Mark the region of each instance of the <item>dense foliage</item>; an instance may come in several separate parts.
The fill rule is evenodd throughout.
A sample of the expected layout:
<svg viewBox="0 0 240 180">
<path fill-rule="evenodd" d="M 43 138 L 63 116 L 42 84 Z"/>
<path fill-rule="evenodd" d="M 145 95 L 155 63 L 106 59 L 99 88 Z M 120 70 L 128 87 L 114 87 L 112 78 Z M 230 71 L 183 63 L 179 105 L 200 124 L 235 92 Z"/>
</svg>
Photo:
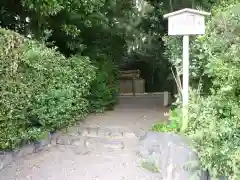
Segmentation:
<svg viewBox="0 0 240 180">
<path fill-rule="evenodd" d="M 240 116 L 239 112 L 240 104 L 240 88 L 239 90 L 240 76 L 240 45 L 240 5 L 238 1 L 232 1 L 232 4 L 222 4 L 218 5 L 214 8 L 213 15 L 208 21 L 206 34 L 191 40 L 191 86 L 196 89 L 192 91 L 189 106 L 189 123 L 185 134 L 194 140 L 194 144 L 199 156 L 203 168 L 208 170 L 211 176 L 215 177 L 219 175 L 228 177 L 230 179 L 239 179 L 240 171 Z M 181 66 L 179 59 L 181 58 L 181 47 L 181 40 L 174 38 L 165 38 L 168 47 L 166 54 L 171 58 L 173 65 L 180 70 Z M 153 130 L 162 131 L 178 131 L 181 123 L 171 129 L 171 125 L 155 125 Z M 179 112 L 171 115 L 172 124 L 177 122 L 176 117 L 181 120 L 181 108 L 180 106 L 172 112 Z"/>
<path fill-rule="evenodd" d="M 23 0 L 19 1 L 11 0 L 2 0 L 0 3 L 0 26 L 6 29 L 10 29 L 22 35 L 1 29 L 0 39 L 1 67 L 1 105 L 1 138 L 0 149 L 14 148 L 29 140 L 35 140 L 41 137 L 44 132 L 51 131 L 64 127 L 75 121 L 75 117 L 81 118 L 89 112 L 101 112 L 106 109 L 112 109 L 117 101 L 119 86 L 117 79 L 118 71 L 117 66 L 128 49 L 128 44 L 132 39 L 132 18 L 137 12 L 134 4 L 129 1 L 112 1 L 104 0 L 92 1 L 70 0 L 66 1 L 58 0 L 48 0 L 41 1 Z M 27 35 L 28 39 L 22 37 Z"/>
<path fill-rule="evenodd" d="M 204 67 L 203 73 L 208 76 L 212 83 L 210 90 L 212 92 L 207 97 L 195 96 L 192 100 L 190 107 L 190 122 L 187 134 L 193 137 L 196 143 L 196 147 L 204 167 L 209 169 L 213 176 L 218 174 L 226 176 L 233 179 L 239 178 L 240 172 L 240 115 L 239 111 L 240 105 L 240 70 L 240 45 L 240 4 L 234 5 L 222 12 L 222 9 L 214 15 L 208 24 L 207 34 L 199 40 L 195 42 L 197 46 L 201 44 L 202 55 L 202 59 L 197 58 L 197 61 L 202 61 L 206 63 L 199 64 Z"/>
<path fill-rule="evenodd" d="M 65 1 L 59 0 L 45 0 L 41 1 L 25 0 L 18 1 L 12 0 L 4 0 L 0 2 L 0 26 L 11 29 L 34 39 L 42 40 L 48 42 L 48 45 L 56 45 L 62 53 L 69 56 L 69 55 L 77 53 L 82 53 L 91 57 L 96 57 L 100 54 L 106 54 L 112 56 L 115 61 L 119 60 L 126 49 L 126 43 L 129 39 L 125 38 L 131 33 L 131 23 L 129 14 L 135 14 L 134 5 L 128 1 L 117 0 L 113 1 L 103 0 L 90 0 L 86 1 L 80 0 L 69 0 Z"/>
<path fill-rule="evenodd" d="M 0 2 L 0 26 L 6 29 L 10 29 L 22 35 L 1 29 L 0 41 L 1 63 L 1 131 L 1 136 L 0 149 L 14 148 L 24 143 L 29 140 L 35 140 L 41 137 L 41 135 L 48 131 L 52 131 L 66 126 L 74 122 L 77 117 L 81 119 L 89 112 L 101 112 L 106 109 L 112 109 L 117 101 L 119 86 L 117 79 L 118 71 L 117 66 L 128 49 L 127 45 L 131 40 L 132 29 L 131 19 L 137 12 L 134 5 L 128 1 L 115 1 L 101 0 L 97 1 L 55 0 L 40 1 L 24 0 L 19 1 L 11 0 L 4 0 Z M 28 39 L 23 37 L 27 35 Z"/>
<path fill-rule="evenodd" d="M 91 86 L 89 99 L 90 103 L 90 110 L 93 112 L 101 112 L 107 109 L 112 109 L 117 102 L 119 87 L 118 81 L 117 76 L 118 78 L 117 70 L 115 66 L 112 62 L 111 60 L 105 59 L 103 58 L 101 61 L 99 60 L 95 63 L 98 68 L 96 72 L 96 76 L 97 78 L 92 82 Z"/>
<path fill-rule="evenodd" d="M 1 94 L 0 107 L 1 111 L 0 116 L 0 129 L 1 139 L 0 148 L 13 148 L 28 140 L 34 140 L 40 137 L 42 132 L 47 131 L 52 131 L 63 127 L 75 121 L 75 116 L 81 118 L 85 116 L 88 110 L 88 102 L 86 97 L 89 93 L 89 88 L 91 83 L 95 76 L 95 67 L 92 65 L 87 57 L 79 56 L 74 56 L 67 59 L 53 48 L 49 49 L 44 45 L 34 41 L 30 41 L 16 33 L 2 29 L 0 31 L 0 52 L 1 72 L 0 77 Z"/>
</svg>

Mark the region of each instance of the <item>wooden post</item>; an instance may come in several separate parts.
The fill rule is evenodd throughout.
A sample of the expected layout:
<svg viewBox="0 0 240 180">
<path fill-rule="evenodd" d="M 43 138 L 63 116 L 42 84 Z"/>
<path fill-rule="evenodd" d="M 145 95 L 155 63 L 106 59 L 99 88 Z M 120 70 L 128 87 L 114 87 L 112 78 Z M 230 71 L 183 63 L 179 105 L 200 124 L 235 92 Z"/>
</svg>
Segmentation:
<svg viewBox="0 0 240 180">
<path fill-rule="evenodd" d="M 183 97 L 182 101 L 183 100 L 182 104 L 183 106 L 183 117 L 182 130 L 183 132 L 186 128 L 187 130 L 188 122 L 188 106 L 189 88 L 189 37 L 188 35 L 184 35 L 183 38 L 183 91 L 182 93 Z"/>
<path fill-rule="evenodd" d="M 135 96 L 135 78 L 133 76 L 132 81 L 132 88 L 133 96 Z"/>
<path fill-rule="evenodd" d="M 169 92 L 165 91 L 164 92 L 164 107 L 167 107 L 169 104 Z"/>
<path fill-rule="evenodd" d="M 168 35 L 176 36 L 177 35 L 183 36 L 183 84 L 182 97 L 183 105 L 182 103 L 183 113 L 182 112 L 183 117 L 181 131 L 185 131 L 187 129 L 188 125 L 188 108 L 189 76 L 189 36 L 192 35 L 200 35 L 205 34 L 205 16 L 209 16 L 211 14 L 210 13 L 193 9 L 186 8 L 181 10 L 180 10 L 163 15 L 165 16 L 163 17 L 168 19 Z"/>
</svg>

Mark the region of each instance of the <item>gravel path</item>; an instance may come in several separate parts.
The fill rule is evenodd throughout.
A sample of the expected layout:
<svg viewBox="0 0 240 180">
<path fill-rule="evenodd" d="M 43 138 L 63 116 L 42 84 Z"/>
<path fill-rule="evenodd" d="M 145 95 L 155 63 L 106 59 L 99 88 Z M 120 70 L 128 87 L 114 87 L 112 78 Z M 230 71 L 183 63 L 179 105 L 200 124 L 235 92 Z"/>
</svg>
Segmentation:
<svg viewBox="0 0 240 180">
<path fill-rule="evenodd" d="M 57 145 L 35 154 L 19 159 L 4 169 L 0 171 L 0 180 L 160 180 L 157 174 L 147 171 L 141 167 L 141 160 L 137 153 L 138 149 L 138 139 L 140 135 L 150 129 L 152 124 L 158 121 L 166 119 L 163 115 L 167 109 L 161 108 L 161 101 L 156 98 L 129 98 L 121 98 L 120 103 L 114 111 L 110 111 L 103 114 L 91 115 L 85 121 L 74 127 L 64 134 Z"/>
</svg>

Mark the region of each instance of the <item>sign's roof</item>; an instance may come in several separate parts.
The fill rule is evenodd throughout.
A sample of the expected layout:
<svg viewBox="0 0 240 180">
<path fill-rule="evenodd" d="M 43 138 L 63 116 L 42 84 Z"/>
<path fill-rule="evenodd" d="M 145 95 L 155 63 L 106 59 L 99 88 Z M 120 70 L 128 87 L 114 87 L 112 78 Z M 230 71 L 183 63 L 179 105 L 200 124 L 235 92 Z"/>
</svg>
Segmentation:
<svg viewBox="0 0 240 180">
<path fill-rule="evenodd" d="M 202 11 L 195 10 L 195 9 L 186 8 L 184 9 L 183 9 L 173 12 L 166 14 L 162 17 L 166 18 L 170 18 L 169 17 L 177 15 L 183 13 L 187 12 L 200 15 L 206 15 L 204 16 L 210 15 L 210 13 Z"/>
</svg>

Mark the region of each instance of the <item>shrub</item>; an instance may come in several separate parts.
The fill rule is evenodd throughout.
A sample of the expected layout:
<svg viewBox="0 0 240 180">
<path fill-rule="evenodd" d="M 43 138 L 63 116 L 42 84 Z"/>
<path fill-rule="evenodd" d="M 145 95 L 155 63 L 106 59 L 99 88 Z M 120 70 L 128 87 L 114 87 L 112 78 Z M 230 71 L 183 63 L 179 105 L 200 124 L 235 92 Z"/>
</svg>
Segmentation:
<svg viewBox="0 0 240 180">
<path fill-rule="evenodd" d="M 68 59 L 54 49 L 47 48 L 46 46 L 37 42 L 28 40 L 17 34 L 8 30 L 0 29 L 0 61 L 1 65 L 0 76 L 1 95 L 0 106 L 0 134 L 1 138 L 0 145 L 0 149 L 10 149 L 15 148 L 28 141 L 37 140 L 46 131 L 53 131 L 74 122 L 76 116 L 81 117 L 85 116 L 87 112 L 88 102 L 86 98 L 88 96 L 90 85 L 95 76 L 95 69 L 87 57 L 75 56 Z"/>
<path fill-rule="evenodd" d="M 240 3 L 234 0 L 232 4 L 216 7 L 212 17 L 207 24 L 206 34 L 195 39 L 191 44 L 191 80 L 196 77 L 196 79 L 201 80 L 203 87 L 201 91 L 193 91 L 189 104 L 189 122 L 187 130 L 185 134 L 193 139 L 203 168 L 209 171 L 211 176 L 216 177 L 220 175 L 228 177 L 228 179 L 237 180 L 240 178 L 240 115 L 239 111 L 240 107 L 240 45 Z M 178 52 L 171 51 L 169 47 L 167 52 L 172 57 L 174 55 L 178 57 Z M 171 48 L 177 41 L 168 40 L 167 42 L 172 43 Z M 206 95 L 200 95 L 202 92 L 209 93 Z"/>
<path fill-rule="evenodd" d="M 230 178 L 235 179 L 239 178 L 240 172 L 240 115 L 239 111 L 240 107 L 240 70 L 239 72 L 240 64 L 240 10 L 240 3 L 227 9 L 223 12 L 216 13 L 208 23 L 207 33 L 200 40 L 196 41 L 196 46 L 205 48 L 201 50 L 202 55 L 198 55 L 202 57 L 207 57 L 203 65 L 204 69 L 204 74 L 211 78 L 212 84 L 210 96 L 194 98 L 190 105 L 189 113 L 190 117 L 190 122 L 187 134 L 193 137 L 196 143 L 196 147 L 198 151 L 203 167 L 207 168 L 214 177 L 218 174 L 224 175 Z M 201 47 L 197 45 L 201 43 Z"/>
<path fill-rule="evenodd" d="M 238 111 L 240 107 L 237 103 L 231 100 L 229 101 L 227 97 L 219 97 L 217 94 L 206 97 L 199 97 L 197 101 L 191 101 L 189 110 L 190 120 L 189 126 L 186 133 L 188 135 L 194 140 L 196 149 L 200 158 L 202 166 L 206 169 L 208 169 L 211 175 L 215 177 L 218 175 L 223 175 L 227 177 L 234 179 L 239 175 L 240 151 L 240 139 L 239 135 L 240 131 L 239 120 L 239 115 Z"/>
<path fill-rule="evenodd" d="M 174 109 L 170 111 L 170 122 L 161 122 L 153 125 L 152 130 L 158 132 L 173 132 L 178 133 L 180 131 L 181 125 L 181 109 L 180 109 L 176 107 L 175 109 L 174 107 Z"/>
<path fill-rule="evenodd" d="M 89 107 L 91 112 L 102 112 L 106 109 L 112 109 L 117 102 L 119 87 L 118 80 L 117 82 L 118 71 L 114 65 L 114 63 L 110 60 L 104 58 L 99 60 L 95 63 L 98 68 L 96 78 L 92 83 L 91 86 L 90 95 L 89 97 L 90 105 Z"/>
</svg>

